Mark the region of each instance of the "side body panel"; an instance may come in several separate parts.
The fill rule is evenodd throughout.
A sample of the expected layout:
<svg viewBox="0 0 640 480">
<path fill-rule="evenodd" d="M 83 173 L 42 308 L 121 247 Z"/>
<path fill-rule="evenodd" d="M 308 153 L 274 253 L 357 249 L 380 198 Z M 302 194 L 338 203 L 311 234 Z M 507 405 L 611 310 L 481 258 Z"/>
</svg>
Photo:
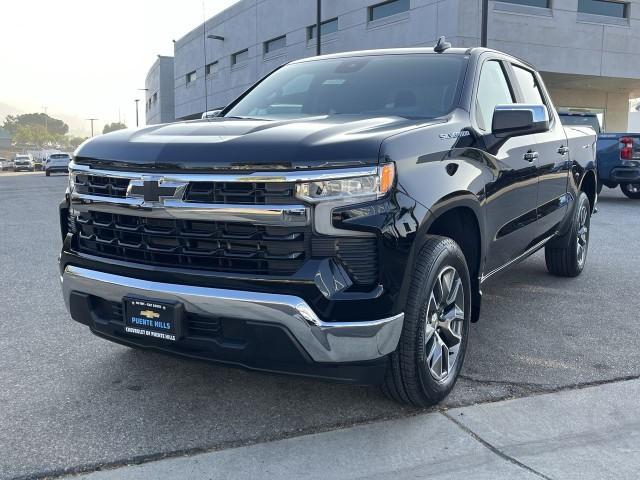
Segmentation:
<svg viewBox="0 0 640 480">
<path fill-rule="evenodd" d="M 575 199 L 585 180 L 587 174 L 592 174 L 595 180 L 597 178 L 596 155 L 596 145 L 597 137 L 592 129 L 587 127 L 565 127 L 569 149 L 569 159 L 571 167 L 571 172 L 569 178 L 568 193 Z"/>
<path fill-rule="evenodd" d="M 538 176 L 537 225 L 536 237 L 544 239 L 556 233 L 567 214 L 571 197 L 567 194 L 568 180 L 571 165 L 570 158 L 571 150 L 562 124 L 548 92 L 540 75 L 531 69 L 548 111 L 550 122 L 550 127 L 549 131 L 537 134 L 535 149 L 539 154 L 538 161 Z"/>
</svg>

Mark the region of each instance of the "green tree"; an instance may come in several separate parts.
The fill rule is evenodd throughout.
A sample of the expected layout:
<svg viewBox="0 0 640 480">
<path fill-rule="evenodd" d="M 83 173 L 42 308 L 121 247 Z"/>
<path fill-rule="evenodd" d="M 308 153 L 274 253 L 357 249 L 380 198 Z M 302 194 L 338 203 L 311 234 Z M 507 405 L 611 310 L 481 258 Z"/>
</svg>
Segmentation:
<svg viewBox="0 0 640 480">
<path fill-rule="evenodd" d="M 55 135 L 63 136 L 67 134 L 69 130 L 69 128 L 67 124 L 61 120 L 49 116 L 43 113 L 29 113 L 31 114 L 11 115 L 7 116 L 4 123 L 3 128 L 7 130 L 13 135 L 17 133 L 19 128 L 23 126 L 40 127 L 48 133 Z"/>
<path fill-rule="evenodd" d="M 47 146 L 59 143 L 58 138 L 63 136 L 58 136 L 47 131 L 44 126 L 36 125 L 18 125 L 13 134 L 13 140 L 16 145 L 32 145 L 40 147 Z"/>
<path fill-rule="evenodd" d="M 120 122 L 116 122 L 109 124 L 105 124 L 104 128 L 103 129 L 103 134 L 109 133 L 115 131 L 123 129 L 126 129 L 127 127 L 126 125 Z"/>
</svg>

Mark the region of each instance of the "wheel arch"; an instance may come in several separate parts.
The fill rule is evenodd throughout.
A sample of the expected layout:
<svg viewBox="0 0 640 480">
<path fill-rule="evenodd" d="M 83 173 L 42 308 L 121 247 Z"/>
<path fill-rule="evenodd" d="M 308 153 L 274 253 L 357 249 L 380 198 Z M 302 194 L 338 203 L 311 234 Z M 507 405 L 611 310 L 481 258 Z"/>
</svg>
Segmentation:
<svg viewBox="0 0 640 480">
<path fill-rule="evenodd" d="M 596 203 L 597 195 L 597 181 L 596 174 L 594 170 L 587 170 L 581 179 L 580 184 L 578 190 L 585 193 L 589 199 L 591 211 L 593 212 Z"/>
<path fill-rule="evenodd" d="M 423 223 L 420 229 L 419 241 L 415 244 L 415 252 L 419 252 L 423 245 L 430 236 L 436 235 L 453 239 L 460 247 L 466 259 L 472 284 L 473 295 L 472 302 L 472 321 L 476 322 L 479 318 L 481 299 L 480 280 L 484 256 L 484 220 L 483 212 L 480 202 L 476 196 L 470 192 L 457 192 L 446 197 L 435 203 L 430 209 L 430 215 Z"/>
</svg>

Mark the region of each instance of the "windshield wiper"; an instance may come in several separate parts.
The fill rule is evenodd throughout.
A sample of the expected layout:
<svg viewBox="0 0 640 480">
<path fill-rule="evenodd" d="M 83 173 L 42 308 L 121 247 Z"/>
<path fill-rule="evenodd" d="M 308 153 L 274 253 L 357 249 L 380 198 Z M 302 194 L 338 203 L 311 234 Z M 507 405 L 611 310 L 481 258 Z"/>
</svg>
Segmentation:
<svg viewBox="0 0 640 480">
<path fill-rule="evenodd" d="M 265 121 L 269 121 L 269 119 L 252 117 L 242 116 L 222 116 L 224 117 L 219 117 L 217 118 L 236 119 L 248 120 Z"/>
</svg>

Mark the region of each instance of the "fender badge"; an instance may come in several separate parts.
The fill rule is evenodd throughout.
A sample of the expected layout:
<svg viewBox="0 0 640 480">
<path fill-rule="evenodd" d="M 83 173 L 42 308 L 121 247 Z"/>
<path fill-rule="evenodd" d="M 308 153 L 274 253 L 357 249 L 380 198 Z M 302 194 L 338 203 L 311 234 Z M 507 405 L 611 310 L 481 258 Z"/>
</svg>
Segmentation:
<svg viewBox="0 0 640 480">
<path fill-rule="evenodd" d="M 462 131 L 454 132 L 444 134 L 440 134 L 439 137 L 442 140 L 448 139 L 452 139 L 469 136 L 470 135 L 469 131 L 465 130 Z"/>
</svg>

